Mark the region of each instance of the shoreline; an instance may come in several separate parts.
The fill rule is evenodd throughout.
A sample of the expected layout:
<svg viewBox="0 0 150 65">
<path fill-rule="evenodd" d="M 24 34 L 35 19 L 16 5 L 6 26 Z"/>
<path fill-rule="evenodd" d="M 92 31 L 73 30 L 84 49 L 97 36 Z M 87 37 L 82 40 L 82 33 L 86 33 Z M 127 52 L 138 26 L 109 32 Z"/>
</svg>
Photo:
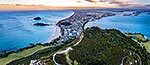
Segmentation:
<svg viewBox="0 0 150 65">
<path fill-rule="evenodd" d="M 86 23 L 101 19 L 101 18 L 110 16 L 114 16 L 115 14 L 111 12 L 100 12 L 96 10 L 92 11 L 94 10 L 72 10 L 74 11 L 71 16 L 67 17 L 64 18 L 57 22 L 59 23 L 55 24 L 60 27 L 62 33 L 60 34 L 62 34 L 61 37 L 58 38 L 53 40 L 52 42 L 56 43 L 57 44 L 62 43 L 67 44 L 75 39 L 79 37 L 80 34 L 84 32 L 84 27 Z"/>
<path fill-rule="evenodd" d="M 84 26 L 89 22 L 94 22 L 92 21 L 98 20 L 104 17 L 113 16 L 114 16 L 114 13 L 112 12 L 107 13 L 109 12 L 105 13 L 107 12 L 98 13 L 96 11 L 96 14 L 94 10 L 94 12 L 85 11 L 87 12 L 83 11 L 79 12 L 81 11 L 75 11 L 70 15 L 68 15 L 68 16 L 58 20 L 55 26 L 55 31 L 54 32 L 50 37 L 47 42 L 49 43 L 47 44 L 52 44 L 50 43 L 54 40 L 56 40 L 56 41 L 59 45 L 58 41 L 60 41 L 66 45 L 67 44 L 69 44 L 65 41 L 66 42 L 60 40 L 65 39 L 63 38 L 67 37 L 70 38 L 71 37 L 70 34 L 71 33 L 73 32 L 69 32 L 69 34 L 67 35 L 62 34 L 66 31 L 62 31 L 68 29 L 69 29 L 73 31 L 76 30 L 79 35 L 82 33 L 84 33 Z M 62 22 L 69 22 L 73 23 L 69 26 L 65 26 L 60 23 L 64 23 Z M 75 27 L 77 23 L 79 23 L 77 27 Z M 40 44 L 43 45 L 45 46 L 45 43 L 42 43 L 44 44 Z M 79 37 L 77 34 L 77 37 L 75 36 L 76 37 L 75 40 L 78 36 Z M 26 50 L 26 48 L 22 49 L 25 50 Z M 60 38 L 58 37 L 61 36 Z M 90 18 L 89 16 L 90 14 Z M 59 40 L 57 40 L 58 38 Z M 37 45 L 36 43 L 35 45 Z M 78 21 L 75 21 L 76 20 Z"/>
<path fill-rule="evenodd" d="M 45 43 L 49 42 L 48 43 L 57 38 L 60 36 L 61 36 L 61 31 L 60 27 L 56 26 L 55 27 L 55 32 L 49 37 L 48 41 L 45 42 Z"/>
<path fill-rule="evenodd" d="M 73 14 L 74 16 L 74 11 L 71 11 L 73 12 L 69 15 L 61 19 L 59 19 L 55 22 L 57 22 L 55 25 L 55 32 L 49 37 L 48 41 L 44 42 L 47 43 L 48 43 L 56 39 L 60 36 L 61 36 L 61 28 L 57 25 L 59 22 L 60 21 L 68 18 L 72 16 Z"/>
<path fill-rule="evenodd" d="M 54 28 L 55 28 L 54 33 L 48 37 L 48 39 L 45 42 L 43 42 L 42 43 L 40 42 L 40 44 L 38 42 L 34 44 L 33 46 L 36 46 L 36 45 L 45 45 L 46 43 L 51 43 L 53 40 L 57 39 L 59 36 L 61 36 L 61 30 L 60 27 L 57 25 L 56 24 L 60 21 L 65 19 L 68 18 L 74 14 L 74 11 L 71 10 L 72 13 L 69 15 L 66 16 L 67 16 L 62 18 L 62 19 L 59 19 L 56 21 L 56 24 L 54 25 Z M 14 50 L 7 50 L 8 49 L 0 50 L 0 54 L 2 54 L 3 52 L 5 52 L 9 54 L 9 53 L 16 52 L 16 51 L 19 51 L 20 49 L 22 50 L 27 48 L 30 48 L 31 47 L 32 48 L 32 46 L 30 46 L 30 44 L 28 46 L 25 46 L 21 48 L 18 48 L 16 49 L 14 48 Z M 38 10 L 27 10 L 27 11 L 38 11 Z M 42 11 L 47 11 L 47 10 L 42 10 Z M 17 10 L 17 11 L 20 11 L 20 10 Z M 24 10 L 25 12 L 26 10 Z M 22 10 L 23 11 L 23 10 Z M 6 51 L 5 51 L 6 50 Z"/>
<path fill-rule="evenodd" d="M 64 34 L 61 33 L 67 32 L 69 31 L 61 31 L 63 30 L 70 29 L 71 31 L 75 31 L 76 33 L 77 34 L 79 34 L 85 31 L 82 30 L 84 29 L 84 25 L 86 25 L 86 23 L 93 21 L 98 20 L 104 17 L 113 16 L 114 16 L 114 13 L 112 12 L 105 12 L 89 10 L 73 10 L 73 12 L 69 15 L 61 19 L 57 19 L 59 20 L 55 22 L 57 22 L 55 26 L 56 29 L 55 29 L 54 33 L 50 36 L 49 37 L 47 41 L 43 43 L 43 45 L 47 43 L 49 44 L 55 40 L 59 45 L 59 42 L 64 43 L 62 42 L 67 42 L 65 41 L 60 41 L 62 40 L 70 40 L 70 38 L 72 39 L 74 39 L 78 37 L 78 35 L 73 36 L 75 37 L 73 38 L 72 37 L 71 35 L 70 37 L 70 33 L 72 34 L 72 32 L 70 32 L 69 33 L 64 35 Z M 73 24 L 69 26 L 65 26 L 61 24 L 63 22 L 68 22 Z M 61 36 L 60 38 L 58 37 Z"/>
</svg>

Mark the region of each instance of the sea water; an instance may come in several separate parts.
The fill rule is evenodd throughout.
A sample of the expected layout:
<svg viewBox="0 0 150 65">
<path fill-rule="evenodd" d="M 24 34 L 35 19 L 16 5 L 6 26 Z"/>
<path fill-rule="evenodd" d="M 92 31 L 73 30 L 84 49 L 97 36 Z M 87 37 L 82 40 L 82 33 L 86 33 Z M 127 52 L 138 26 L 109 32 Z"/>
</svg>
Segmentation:
<svg viewBox="0 0 150 65">
<path fill-rule="evenodd" d="M 117 29 L 124 33 L 141 33 L 145 35 L 149 40 L 150 38 L 150 14 L 147 13 L 149 12 L 142 12 L 140 15 L 136 16 L 123 16 L 122 14 L 113 16 L 105 17 L 99 20 L 93 21 L 95 22 L 90 22 L 86 24 L 85 28 L 90 27 L 96 26 L 101 28 L 104 29 Z"/>
<path fill-rule="evenodd" d="M 72 14 L 73 13 L 72 11 L 64 10 L 58 10 L 60 11 L 54 10 L 48 10 L 46 11 L 0 11 L 0 51 L 5 50 L 13 50 L 25 47 L 32 43 L 32 44 L 39 43 L 44 43 L 50 39 L 55 32 L 56 27 L 55 25 L 58 21 L 58 20 L 62 19 L 67 16 Z M 35 23 L 40 23 L 38 22 L 43 23 L 54 24 L 51 26 L 36 26 L 32 25 Z M 41 20 L 34 20 L 32 19 L 36 17 L 41 17 Z"/>
</svg>

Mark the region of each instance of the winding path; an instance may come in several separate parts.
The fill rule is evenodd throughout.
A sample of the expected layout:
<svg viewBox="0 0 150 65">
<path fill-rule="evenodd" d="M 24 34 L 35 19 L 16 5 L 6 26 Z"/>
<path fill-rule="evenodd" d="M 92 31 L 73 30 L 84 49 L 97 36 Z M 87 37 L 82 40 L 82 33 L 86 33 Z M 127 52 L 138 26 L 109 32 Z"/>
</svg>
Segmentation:
<svg viewBox="0 0 150 65">
<path fill-rule="evenodd" d="M 137 53 L 135 53 L 138 58 L 139 58 L 140 62 L 140 64 L 138 65 L 142 65 L 142 61 L 140 57 Z M 128 57 L 129 56 L 125 56 L 125 58 L 124 56 L 120 65 L 124 65 L 124 59 Z"/>
<path fill-rule="evenodd" d="M 136 53 L 136 54 L 138 57 L 140 61 L 140 65 L 142 65 L 142 61 L 140 56 Z"/>
<path fill-rule="evenodd" d="M 124 59 L 128 57 L 129 56 L 125 56 L 125 58 L 124 56 L 120 65 L 124 65 Z"/>
<path fill-rule="evenodd" d="M 84 38 L 84 34 L 82 32 L 80 38 L 78 42 L 75 42 L 77 43 L 73 45 L 75 46 L 78 45 L 83 39 Z"/>
<path fill-rule="evenodd" d="M 56 65 L 62 65 L 58 63 L 57 63 L 55 59 L 55 56 L 58 54 L 68 53 L 71 49 L 72 50 L 74 49 L 71 47 L 70 47 L 66 48 L 66 49 L 61 51 L 57 51 L 53 56 L 53 60 Z M 84 34 L 82 32 L 78 42 L 75 42 L 77 43 L 73 45 L 73 47 L 77 45 L 83 40 L 84 36 Z"/>
<path fill-rule="evenodd" d="M 68 53 L 69 50 L 74 50 L 70 47 L 69 47 L 65 50 L 61 51 L 57 51 L 53 56 L 53 60 L 56 65 L 62 65 L 58 63 L 55 61 L 55 56 L 58 54 Z"/>
</svg>

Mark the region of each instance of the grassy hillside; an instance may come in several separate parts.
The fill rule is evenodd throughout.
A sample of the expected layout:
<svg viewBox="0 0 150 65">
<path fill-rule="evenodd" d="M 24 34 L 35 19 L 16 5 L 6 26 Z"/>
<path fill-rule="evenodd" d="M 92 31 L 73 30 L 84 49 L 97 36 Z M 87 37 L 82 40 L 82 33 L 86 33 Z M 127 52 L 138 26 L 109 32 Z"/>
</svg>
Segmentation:
<svg viewBox="0 0 150 65">
<path fill-rule="evenodd" d="M 132 38 L 125 35 L 119 31 L 114 29 L 104 30 L 97 27 L 91 27 L 93 28 L 89 28 L 85 29 L 84 33 L 84 37 L 80 44 L 76 45 L 78 46 L 73 47 L 73 50 L 69 51 L 69 53 L 65 54 L 56 55 L 56 59 L 57 63 L 60 63 L 64 65 L 69 65 L 67 64 L 68 62 L 71 63 L 73 65 L 119 65 L 122 63 L 125 65 L 129 65 L 129 63 L 132 63 L 134 65 L 150 65 L 150 55 L 143 46 L 142 48 L 141 45 L 131 39 Z M 66 46 L 63 45 L 54 47 L 47 48 L 34 53 L 34 54 L 31 55 L 14 61 L 8 64 L 13 65 L 21 64 L 29 65 L 30 61 L 33 60 L 38 59 L 45 63 L 47 64 L 45 65 L 54 65 L 54 63 L 52 60 L 52 58 L 53 54 L 59 50 L 62 50 L 69 46 L 71 46 L 76 42 L 77 42 L 79 38 L 78 38 L 71 43 Z M 69 57 L 69 61 L 68 59 Z"/>
<path fill-rule="evenodd" d="M 125 36 L 124 34 L 119 31 L 114 29 L 106 30 L 101 29 L 96 27 L 91 27 L 93 28 L 87 28 L 85 31 L 84 38 L 80 44 L 73 48 L 75 50 L 70 51 L 69 54 L 71 60 L 73 65 L 75 61 L 78 65 L 110 65 L 120 65 L 123 60 L 123 64 L 128 65 L 131 63 L 134 65 L 141 65 L 139 64 L 146 65 L 150 65 L 150 55 L 146 50 L 143 46 L 143 48 L 129 37 Z M 124 57 L 124 61 L 123 59 Z"/>
<path fill-rule="evenodd" d="M 58 49 L 62 48 L 59 46 L 56 47 L 51 47 L 38 51 L 31 55 L 26 57 L 21 58 L 17 60 L 15 60 L 9 63 L 8 65 L 19 65 L 17 64 L 22 65 L 29 65 L 31 60 L 41 60 L 48 65 L 53 65 L 54 64 L 52 60 L 52 56 L 54 52 L 55 53 L 57 50 L 58 52 Z"/>
<path fill-rule="evenodd" d="M 144 45 L 148 52 L 150 53 L 150 39 L 149 41 L 144 43 Z"/>
<path fill-rule="evenodd" d="M 14 60 L 20 59 L 21 58 L 26 57 L 30 55 L 31 55 L 37 51 L 42 50 L 46 48 L 49 48 L 49 46 L 44 46 L 46 47 L 38 45 L 32 48 L 27 49 L 19 52 L 10 54 L 6 57 L 2 58 L 0 58 L 0 65 L 5 65 L 10 62 Z"/>
<path fill-rule="evenodd" d="M 127 33 L 126 35 L 130 37 L 141 45 L 145 47 L 148 52 L 150 53 L 150 40 L 147 39 L 143 34 L 137 33 Z"/>
</svg>

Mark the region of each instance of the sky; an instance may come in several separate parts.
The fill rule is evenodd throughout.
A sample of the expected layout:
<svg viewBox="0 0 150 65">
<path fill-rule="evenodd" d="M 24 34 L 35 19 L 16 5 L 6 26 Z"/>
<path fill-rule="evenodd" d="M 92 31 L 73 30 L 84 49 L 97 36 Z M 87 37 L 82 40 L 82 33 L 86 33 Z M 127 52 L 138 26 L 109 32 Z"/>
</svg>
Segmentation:
<svg viewBox="0 0 150 65">
<path fill-rule="evenodd" d="M 121 7 L 131 5 L 136 5 L 134 6 L 139 5 L 149 5 L 150 4 L 150 0 L 0 0 L 0 4 L 32 4 L 39 5 L 54 6 L 93 6 L 108 7 Z"/>
</svg>

